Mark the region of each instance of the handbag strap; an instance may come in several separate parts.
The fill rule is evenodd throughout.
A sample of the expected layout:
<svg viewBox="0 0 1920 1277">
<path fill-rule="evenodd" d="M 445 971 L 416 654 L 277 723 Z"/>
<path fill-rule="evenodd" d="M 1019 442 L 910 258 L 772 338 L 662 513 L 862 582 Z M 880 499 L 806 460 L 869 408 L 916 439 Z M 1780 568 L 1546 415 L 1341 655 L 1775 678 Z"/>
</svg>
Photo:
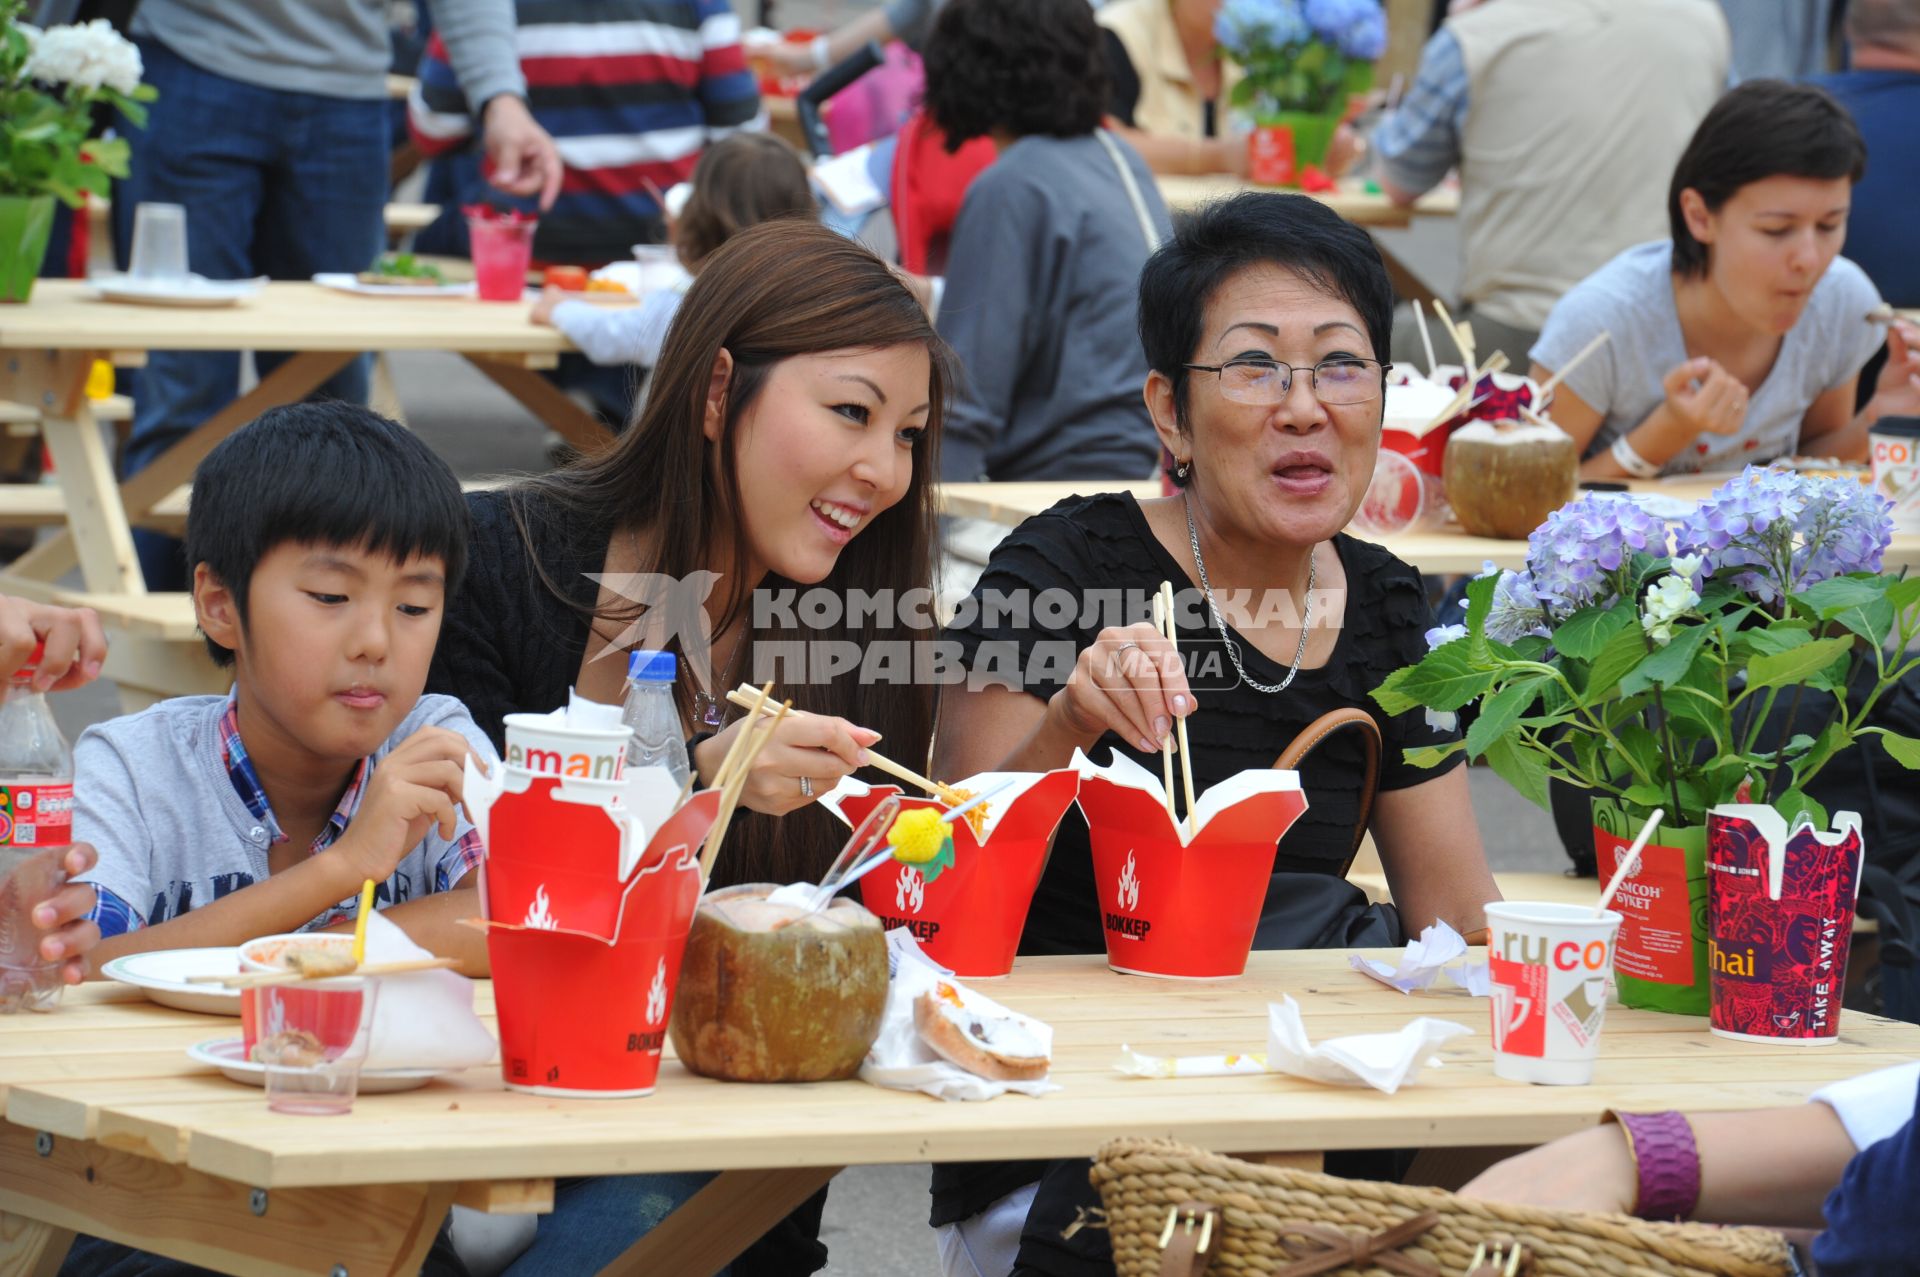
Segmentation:
<svg viewBox="0 0 1920 1277">
<path fill-rule="evenodd" d="M 1222 1224 L 1221 1212 L 1217 1206 L 1198 1201 L 1187 1201 L 1171 1210 L 1160 1239 L 1161 1257 L 1158 1277 L 1204 1277 L 1211 1264 L 1214 1252 L 1213 1241 Z"/>
<path fill-rule="evenodd" d="M 1161 237 L 1146 206 L 1144 198 L 1134 175 L 1109 131 L 1100 127 L 1095 132 L 1117 170 L 1139 223 L 1150 255 L 1160 247 Z"/>
<path fill-rule="evenodd" d="M 1372 806 L 1378 790 L 1382 740 L 1377 723 L 1369 713 L 1357 708 L 1342 708 L 1328 712 L 1304 728 L 1282 752 L 1274 765 L 1278 769 L 1295 771 L 1308 755 L 1335 732 L 1348 729 L 1357 731 L 1362 741 L 1365 757 L 1365 768 L 1358 798 L 1356 820 L 1352 843 L 1340 875 L 1344 878 L 1367 834 Z"/>
</svg>

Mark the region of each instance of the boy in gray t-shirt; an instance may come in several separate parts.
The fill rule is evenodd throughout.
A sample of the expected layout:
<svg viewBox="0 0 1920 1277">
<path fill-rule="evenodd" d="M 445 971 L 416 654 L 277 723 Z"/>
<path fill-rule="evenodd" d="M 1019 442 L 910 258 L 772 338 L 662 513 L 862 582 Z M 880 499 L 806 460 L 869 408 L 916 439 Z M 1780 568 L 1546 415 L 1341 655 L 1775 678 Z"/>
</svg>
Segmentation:
<svg viewBox="0 0 1920 1277">
<path fill-rule="evenodd" d="M 178 698 L 87 730 L 76 745 L 74 837 L 97 847 L 95 919 L 104 933 L 95 961 L 139 950 L 235 945 L 253 937 L 351 923 L 363 879 L 374 880 L 378 905 L 423 946 L 485 971 L 484 942 L 457 922 L 477 908 L 444 893 L 467 886 L 483 849 L 460 812 L 462 763 L 469 751 L 492 761 L 492 747 L 456 699 L 421 695 L 448 597 L 466 566 L 467 514 L 459 486 L 448 467 L 411 433 L 359 406 L 319 402 L 274 409 L 215 448 L 197 470 L 186 538 L 197 616 L 215 661 L 234 670 L 230 695 Z"/>
</svg>

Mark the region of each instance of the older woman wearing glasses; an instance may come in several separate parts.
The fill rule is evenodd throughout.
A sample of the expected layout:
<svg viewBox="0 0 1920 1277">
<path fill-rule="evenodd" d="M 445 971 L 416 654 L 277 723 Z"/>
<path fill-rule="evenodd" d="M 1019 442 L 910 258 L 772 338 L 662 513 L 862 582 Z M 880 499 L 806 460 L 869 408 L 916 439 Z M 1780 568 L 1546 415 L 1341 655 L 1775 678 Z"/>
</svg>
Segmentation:
<svg viewBox="0 0 1920 1277">
<path fill-rule="evenodd" d="M 1160 745 L 1176 718 L 1186 718 L 1196 788 L 1212 785 L 1243 769 L 1266 768 L 1306 725 L 1337 707 L 1372 712 L 1384 738 L 1380 793 L 1369 820 L 1398 908 L 1371 906 L 1342 878 L 1353 841 L 1365 757 L 1353 731 L 1335 735 L 1302 768 L 1310 810 L 1279 840 L 1257 945 L 1268 948 L 1390 944 L 1439 919 L 1464 933 L 1483 927 L 1483 904 L 1499 898 L 1484 858 L 1458 753 L 1430 770 L 1407 764 L 1404 750 L 1454 740 L 1453 724 L 1383 714 L 1367 695 L 1392 671 L 1423 656 L 1433 618 L 1417 572 L 1382 549 L 1341 532 L 1369 486 L 1381 433 L 1393 292 L 1369 236 L 1307 197 L 1254 192 L 1208 206 L 1183 221 L 1142 272 L 1138 311 L 1149 371 L 1144 397 L 1174 464 L 1178 495 L 1144 502 L 1123 493 L 1072 498 L 1029 520 L 1002 542 L 948 633 L 963 649 L 971 678 L 942 689 L 935 774 L 1062 767 L 1079 747 L 1102 763 L 1111 747 L 1158 774 Z M 1099 953 L 1104 947 L 1087 833 L 1075 812 L 1061 826 L 1023 937 L 1024 953 Z M 935 1179 L 935 1223 L 965 1224 L 1038 1173 L 1028 1167 L 946 1168 Z M 1046 1251 L 1104 1245 L 1104 1234 L 1029 1227 L 1020 1271 L 1076 1271 L 1047 1262 Z M 1151 592 L 1164 580 L 1177 590 L 1181 671 L 1149 619 Z M 1048 1178 L 1074 1188 L 1073 1173 Z"/>
</svg>

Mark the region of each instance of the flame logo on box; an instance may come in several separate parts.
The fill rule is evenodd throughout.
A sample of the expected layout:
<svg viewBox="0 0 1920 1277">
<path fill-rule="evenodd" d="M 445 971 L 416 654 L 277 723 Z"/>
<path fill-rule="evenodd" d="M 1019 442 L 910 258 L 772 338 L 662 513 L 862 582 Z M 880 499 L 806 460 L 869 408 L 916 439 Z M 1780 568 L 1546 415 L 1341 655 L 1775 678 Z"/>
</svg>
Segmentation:
<svg viewBox="0 0 1920 1277">
<path fill-rule="evenodd" d="M 920 872 L 911 865 L 902 864 L 896 883 L 896 908 L 918 914 L 924 905 L 924 879 Z"/>
<path fill-rule="evenodd" d="M 550 912 L 548 895 L 543 884 L 536 888 L 534 899 L 526 915 L 523 925 L 531 929 L 558 930 L 558 919 Z"/>
<path fill-rule="evenodd" d="M 660 1024 L 665 1018 L 667 1006 L 667 986 L 664 956 L 658 960 L 655 974 L 649 988 L 645 1011 L 646 1022 L 651 1026 Z"/>
<path fill-rule="evenodd" d="M 1134 851 L 1130 850 L 1119 879 L 1117 903 L 1120 909 L 1127 912 L 1133 912 L 1138 902 L 1140 884 L 1136 871 Z"/>
</svg>

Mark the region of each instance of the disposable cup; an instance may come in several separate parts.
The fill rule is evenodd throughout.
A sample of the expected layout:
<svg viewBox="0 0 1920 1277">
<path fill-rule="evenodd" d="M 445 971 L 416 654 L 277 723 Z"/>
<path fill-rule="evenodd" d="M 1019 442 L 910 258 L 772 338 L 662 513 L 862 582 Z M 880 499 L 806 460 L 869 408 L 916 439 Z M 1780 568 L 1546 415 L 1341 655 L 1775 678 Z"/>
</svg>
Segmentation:
<svg viewBox="0 0 1920 1277">
<path fill-rule="evenodd" d="M 1490 934 L 1491 991 L 1490 998 L 1495 1075 L 1511 1080 L 1552 1085 L 1581 1085 L 1591 1082 L 1611 983 L 1615 942 L 1623 916 L 1612 909 L 1599 914 L 1584 906 L 1541 902 L 1499 902 L 1486 905 Z"/>
<path fill-rule="evenodd" d="M 632 729 L 626 726 L 598 730 L 570 728 L 556 725 L 548 715 L 525 713 L 505 716 L 505 765 L 526 771 L 593 781 L 618 781 L 623 775 Z"/>
<path fill-rule="evenodd" d="M 1890 514 L 1896 530 L 1920 531 L 1920 417 L 1883 417 L 1870 429 L 1869 438 L 1872 461 L 1872 479 L 1874 490 L 1894 504 Z"/>
<path fill-rule="evenodd" d="M 537 220 L 482 217 L 468 217 L 470 248 L 474 269 L 477 295 L 484 301 L 519 301 L 524 296 Z"/>
<path fill-rule="evenodd" d="M 257 1041 L 248 1052 L 266 1067 L 265 1089 L 269 1109 L 278 1112 L 329 1116 L 349 1112 L 357 1095 L 359 1072 L 368 1053 L 379 982 L 354 976 L 335 979 L 249 989 L 243 992 L 243 1010 L 256 1029 Z"/>
<path fill-rule="evenodd" d="M 158 282 L 177 282 L 185 279 L 189 272 L 187 241 L 186 209 L 180 204 L 142 202 L 136 207 L 128 273 L 134 278 Z"/>
</svg>

